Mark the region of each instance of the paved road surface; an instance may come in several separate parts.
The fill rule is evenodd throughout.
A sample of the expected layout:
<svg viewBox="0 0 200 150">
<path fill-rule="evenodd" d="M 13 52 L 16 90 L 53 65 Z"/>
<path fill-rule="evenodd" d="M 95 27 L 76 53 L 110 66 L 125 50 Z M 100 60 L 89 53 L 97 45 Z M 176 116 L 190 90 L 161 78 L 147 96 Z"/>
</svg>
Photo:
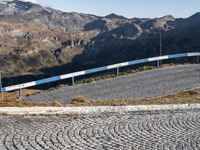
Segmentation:
<svg viewBox="0 0 200 150">
<path fill-rule="evenodd" d="M 107 150 L 151 150 L 200 150 L 200 110 L 190 110 L 188 111 L 174 111 L 152 112 L 132 112 L 121 114 L 109 114 L 74 116 L 53 116 L 49 117 L 41 116 L 12 117 L 4 116 L 0 116 L 0 150 L 14 150 L 16 149 L 21 150 L 35 150 L 33 149 L 42 150 L 44 149 L 49 150 L 53 149 L 56 150 L 92 150 L 96 149 Z"/>
<path fill-rule="evenodd" d="M 197 87 L 200 87 L 200 63 L 195 65 L 187 65 L 172 67 L 163 68 L 134 74 L 124 76 L 116 77 L 117 78 L 103 80 L 87 84 L 77 85 L 60 89 L 54 90 L 31 96 L 27 98 L 36 101 L 50 101 L 59 100 L 66 103 L 70 102 L 70 100 L 77 96 L 84 96 L 90 99 L 132 99 L 136 98 L 149 97 L 160 96 L 160 95 L 173 93 L 179 91 Z"/>
</svg>

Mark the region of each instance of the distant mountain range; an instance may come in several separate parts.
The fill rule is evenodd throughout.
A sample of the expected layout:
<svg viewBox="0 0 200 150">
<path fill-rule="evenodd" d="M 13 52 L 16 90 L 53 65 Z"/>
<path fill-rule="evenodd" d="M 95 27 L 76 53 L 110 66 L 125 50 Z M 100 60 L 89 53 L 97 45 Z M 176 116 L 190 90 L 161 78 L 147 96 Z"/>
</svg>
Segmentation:
<svg viewBox="0 0 200 150">
<path fill-rule="evenodd" d="M 0 0 L 0 65 L 4 77 L 12 77 L 25 75 L 54 74 L 87 68 L 129 60 L 159 55 L 159 31 L 162 30 L 163 54 L 170 54 L 188 51 L 200 51 L 200 13 L 197 13 L 188 18 L 175 18 L 172 16 L 165 16 L 161 18 L 127 18 L 115 14 L 111 14 L 104 17 L 74 12 L 70 13 L 44 7 L 38 4 L 16 0 L 10 1 L 4 1 Z"/>
</svg>

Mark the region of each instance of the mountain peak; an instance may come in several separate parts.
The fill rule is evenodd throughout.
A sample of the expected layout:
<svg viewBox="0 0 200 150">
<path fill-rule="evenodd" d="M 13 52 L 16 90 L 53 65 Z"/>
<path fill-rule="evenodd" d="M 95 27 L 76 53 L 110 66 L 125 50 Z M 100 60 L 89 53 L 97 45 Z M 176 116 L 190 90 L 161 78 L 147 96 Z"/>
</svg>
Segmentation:
<svg viewBox="0 0 200 150">
<path fill-rule="evenodd" d="M 38 3 L 36 1 L 32 0 L 33 1 L 27 0 L 0 0 L 0 3 L 4 3 L 15 2 L 23 2 L 34 3 Z"/>
<path fill-rule="evenodd" d="M 112 13 L 106 16 L 105 17 L 105 18 L 114 19 L 127 19 L 123 16 L 119 15 Z"/>
<path fill-rule="evenodd" d="M 1 0 L 0 3 L 0 15 L 6 16 L 13 15 L 14 15 L 14 16 L 19 14 L 23 15 L 23 13 L 28 13 L 28 14 L 32 13 L 32 14 L 36 15 L 36 13 L 41 12 L 49 12 L 49 10 L 48 10 L 42 6 L 36 3 L 33 3 L 29 1 L 23 0 Z"/>
<path fill-rule="evenodd" d="M 20 9 L 24 9 L 25 10 L 30 8 L 32 3 L 30 2 L 21 1 L 17 0 L 14 0 L 10 2 L 7 2 L 12 5 L 14 7 Z"/>
<path fill-rule="evenodd" d="M 167 15 L 160 18 L 160 19 L 164 20 L 168 20 L 173 21 L 176 19 L 174 16 L 171 15 Z"/>
</svg>

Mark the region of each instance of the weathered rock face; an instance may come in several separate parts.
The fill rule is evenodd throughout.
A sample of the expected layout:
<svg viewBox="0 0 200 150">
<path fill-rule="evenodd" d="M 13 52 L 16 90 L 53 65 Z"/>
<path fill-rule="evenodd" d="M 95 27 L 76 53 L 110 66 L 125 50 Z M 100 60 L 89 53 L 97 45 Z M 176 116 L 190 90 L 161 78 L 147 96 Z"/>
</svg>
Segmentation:
<svg viewBox="0 0 200 150">
<path fill-rule="evenodd" d="M 167 16 L 160 18 L 151 19 L 147 18 L 136 18 L 128 19 L 124 17 L 113 14 L 103 17 L 79 13 L 71 13 L 63 12 L 49 8 L 45 8 L 38 4 L 16 0 L 7 2 L 0 0 L 0 64 L 2 68 L 4 76 L 11 77 L 32 74 L 30 75 L 45 74 L 42 69 L 62 66 L 70 63 L 66 71 L 74 70 L 79 70 L 80 67 L 84 68 L 113 63 L 131 59 L 135 59 L 158 55 L 159 53 L 159 31 L 162 30 L 163 50 L 163 54 L 169 54 L 187 51 L 198 51 L 200 48 L 200 12 L 186 19 L 177 19 L 172 16 Z M 65 71 L 60 67 L 56 72 L 60 70 Z"/>
</svg>

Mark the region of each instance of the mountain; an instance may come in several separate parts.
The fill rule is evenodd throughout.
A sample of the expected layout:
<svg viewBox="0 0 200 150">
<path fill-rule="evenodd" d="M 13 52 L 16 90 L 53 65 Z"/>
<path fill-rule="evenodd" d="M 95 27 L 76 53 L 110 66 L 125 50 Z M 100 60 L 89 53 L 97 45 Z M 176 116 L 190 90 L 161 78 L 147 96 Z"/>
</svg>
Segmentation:
<svg viewBox="0 0 200 150">
<path fill-rule="evenodd" d="M 20 23 L 29 22 L 34 23 L 38 25 L 64 29 L 66 31 L 70 31 L 79 30 L 83 29 L 84 25 L 96 19 L 97 17 L 90 15 L 78 13 L 67 13 L 52 9 L 43 7 L 43 6 L 29 2 L 14 0 L 15 1 L 10 1 L 6 3 L 1 4 L 0 9 L 0 16 L 1 21 L 5 21 L 9 23 Z"/>
<path fill-rule="evenodd" d="M 128 19 L 123 16 L 117 15 L 113 13 L 112 13 L 106 16 L 105 17 L 105 18 L 112 19 Z"/>
<path fill-rule="evenodd" d="M 62 12 L 62 11 L 44 7 L 38 4 L 18 0 L 8 1 L 4 1 L 0 0 L 0 63 L 3 76 L 8 78 L 32 75 L 30 76 L 46 75 L 50 76 L 56 74 L 69 72 L 82 69 L 135 59 L 159 55 L 159 34 L 161 28 L 162 36 L 163 54 L 170 54 L 188 51 L 198 51 L 200 48 L 200 13 L 197 13 L 188 18 L 175 18 L 169 15 L 159 18 L 126 18 L 120 15 L 112 14 L 103 17 L 87 14 L 72 12 Z"/>
</svg>

